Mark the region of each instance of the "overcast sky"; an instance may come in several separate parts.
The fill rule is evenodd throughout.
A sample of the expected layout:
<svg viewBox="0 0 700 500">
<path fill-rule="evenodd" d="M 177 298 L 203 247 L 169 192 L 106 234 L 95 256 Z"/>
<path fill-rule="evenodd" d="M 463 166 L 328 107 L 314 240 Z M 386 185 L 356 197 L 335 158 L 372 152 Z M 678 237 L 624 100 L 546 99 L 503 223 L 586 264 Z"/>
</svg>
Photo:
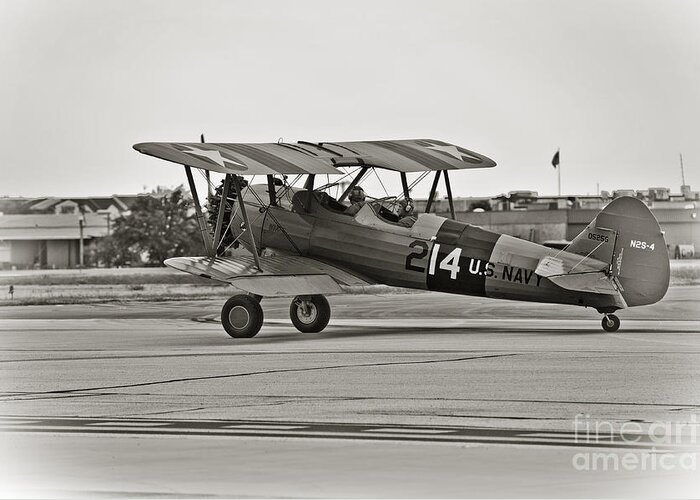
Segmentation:
<svg viewBox="0 0 700 500">
<path fill-rule="evenodd" d="M 144 141 L 196 141 L 202 131 L 211 142 L 330 141 L 415 138 L 437 138 L 472 149 L 497 160 L 497 168 L 452 175 L 454 196 L 493 195 L 521 188 L 556 195 L 556 172 L 549 162 L 557 148 L 561 148 L 563 193 L 595 193 L 598 182 L 601 189 L 671 187 L 677 192 L 681 183 L 678 154 L 683 152 L 687 182 L 700 189 L 700 1 L 397 1 L 250 1 L 70 1 L 0 0 L 0 143 L 2 147 L 0 195 L 89 195 L 140 192 L 144 186 L 177 185 L 185 180 L 181 167 L 139 154 L 130 146 Z"/>
</svg>

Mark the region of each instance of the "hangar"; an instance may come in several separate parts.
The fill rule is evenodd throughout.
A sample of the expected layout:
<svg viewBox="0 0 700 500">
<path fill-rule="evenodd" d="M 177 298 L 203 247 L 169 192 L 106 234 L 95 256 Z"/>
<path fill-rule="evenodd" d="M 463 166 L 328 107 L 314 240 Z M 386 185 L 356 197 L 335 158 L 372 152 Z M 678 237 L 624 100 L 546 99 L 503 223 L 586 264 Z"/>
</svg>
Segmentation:
<svg viewBox="0 0 700 500">
<path fill-rule="evenodd" d="M 95 245 L 95 239 L 108 235 L 109 221 L 107 215 L 97 214 L 36 214 L 0 215 L 0 269 L 51 268 L 67 268 L 80 266 L 81 243 L 83 246 L 84 264 L 89 266 Z"/>
</svg>

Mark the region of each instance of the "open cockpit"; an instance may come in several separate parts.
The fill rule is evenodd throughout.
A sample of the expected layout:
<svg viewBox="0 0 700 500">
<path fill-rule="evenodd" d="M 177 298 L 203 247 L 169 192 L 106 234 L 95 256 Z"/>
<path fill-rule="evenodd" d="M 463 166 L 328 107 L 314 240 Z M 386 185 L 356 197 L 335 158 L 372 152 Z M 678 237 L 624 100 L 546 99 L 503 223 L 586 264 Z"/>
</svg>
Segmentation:
<svg viewBox="0 0 700 500">
<path fill-rule="evenodd" d="M 323 211 L 333 214 L 355 219 L 359 222 L 366 218 L 366 214 L 371 214 L 382 222 L 409 228 L 415 223 L 416 217 L 413 213 L 412 201 L 398 198 L 393 196 L 380 198 L 374 198 L 367 196 L 361 200 L 357 198 L 342 203 L 325 191 L 313 191 L 309 197 L 309 191 L 297 191 L 294 195 L 290 209 L 294 211 L 316 213 Z M 357 217 L 362 212 L 365 217 Z"/>
</svg>

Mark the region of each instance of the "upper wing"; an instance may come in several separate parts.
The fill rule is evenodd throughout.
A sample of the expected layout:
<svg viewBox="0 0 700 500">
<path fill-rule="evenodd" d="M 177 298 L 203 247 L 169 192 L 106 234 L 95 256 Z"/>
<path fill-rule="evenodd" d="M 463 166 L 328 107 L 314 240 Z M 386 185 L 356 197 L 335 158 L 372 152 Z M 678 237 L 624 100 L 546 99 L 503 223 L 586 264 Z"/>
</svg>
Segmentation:
<svg viewBox="0 0 700 500">
<path fill-rule="evenodd" d="M 189 166 L 222 173 L 243 175 L 274 174 L 338 174 L 342 173 L 332 166 L 328 158 L 320 158 L 306 155 L 294 149 L 275 143 L 246 144 L 198 143 L 141 143 L 133 146 L 138 152 L 177 163 Z"/>
<path fill-rule="evenodd" d="M 231 284 L 247 292 L 263 296 L 291 296 L 309 294 L 327 294 L 342 293 L 342 286 L 367 286 L 375 283 L 370 280 L 357 276 L 337 267 L 308 257 L 288 256 L 259 257 L 263 271 L 259 271 L 252 256 L 241 256 L 239 257 L 178 257 L 165 260 L 165 264 L 172 268 L 207 278 Z"/>
<path fill-rule="evenodd" d="M 484 168 L 492 168 L 497 164 L 489 158 L 478 153 L 442 141 L 430 139 L 417 139 L 413 140 L 369 141 L 356 142 L 318 143 L 318 147 L 331 148 L 342 153 L 341 157 L 336 159 L 335 166 L 366 165 L 403 172 Z"/>
<path fill-rule="evenodd" d="M 145 154 L 181 164 L 213 171 L 243 175 L 270 174 L 341 174 L 335 167 L 360 166 L 371 166 L 403 172 L 434 170 L 444 170 L 493 167 L 497 164 L 487 157 L 466 149 L 440 141 L 419 139 L 415 140 L 310 143 L 301 141 L 294 144 L 285 143 L 142 143 L 134 145 L 134 149 Z"/>
</svg>

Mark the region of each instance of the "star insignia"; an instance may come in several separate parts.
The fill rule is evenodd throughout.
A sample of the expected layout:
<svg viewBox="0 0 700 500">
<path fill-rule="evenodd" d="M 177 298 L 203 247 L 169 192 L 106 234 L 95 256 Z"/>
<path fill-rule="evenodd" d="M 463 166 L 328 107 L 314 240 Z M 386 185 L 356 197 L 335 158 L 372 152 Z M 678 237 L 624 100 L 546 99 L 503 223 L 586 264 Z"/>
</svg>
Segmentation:
<svg viewBox="0 0 700 500">
<path fill-rule="evenodd" d="M 224 162 L 230 163 L 237 166 L 246 167 L 243 163 L 222 156 L 220 150 L 213 150 L 201 148 L 194 146 L 187 146 L 191 149 L 182 152 L 198 156 L 207 158 L 211 160 L 215 163 L 225 168 L 227 167 Z"/>
<path fill-rule="evenodd" d="M 461 152 L 460 152 L 458 148 L 454 145 L 444 146 L 432 145 L 434 146 L 427 146 L 427 149 L 431 149 L 445 153 L 463 162 L 463 156 L 467 155 Z"/>
</svg>

